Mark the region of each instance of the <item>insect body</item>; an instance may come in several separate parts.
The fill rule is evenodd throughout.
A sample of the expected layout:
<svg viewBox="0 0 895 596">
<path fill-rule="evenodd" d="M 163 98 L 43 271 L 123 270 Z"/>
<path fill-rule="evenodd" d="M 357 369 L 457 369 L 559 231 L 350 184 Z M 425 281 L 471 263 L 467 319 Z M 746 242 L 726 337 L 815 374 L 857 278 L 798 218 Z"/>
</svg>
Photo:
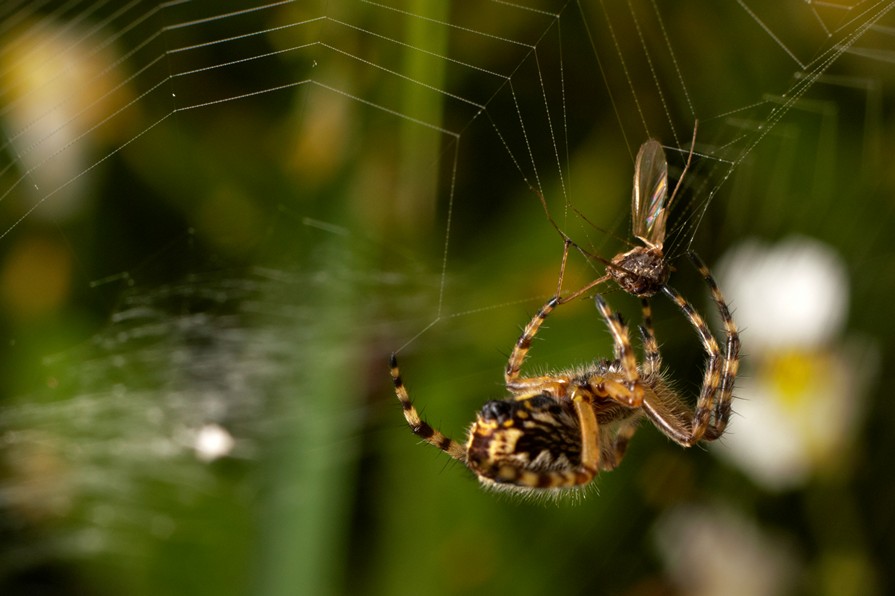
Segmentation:
<svg viewBox="0 0 895 596">
<path fill-rule="evenodd" d="M 649 297 L 661 290 L 668 280 L 669 268 L 665 261 L 663 246 L 666 233 L 666 222 L 672 204 L 692 159 L 693 150 L 692 146 L 684 169 L 670 197 L 667 196 L 667 163 L 662 145 L 654 139 L 648 139 L 641 147 L 636 157 L 632 201 L 632 230 L 635 237 L 643 242 L 644 246 L 637 247 L 612 259 L 608 272 L 625 291 L 640 297 Z"/>
<path fill-rule="evenodd" d="M 659 292 L 666 285 L 671 271 L 663 252 L 668 214 L 691 162 L 696 132 L 695 127 L 693 140 L 686 164 L 670 197 L 666 194 L 668 187 L 667 163 L 662 145 L 654 139 L 648 139 L 640 148 L 636 156 L 632 198 L 632 230 L 634 237 L 643 242 L 643 246 L 637 246 L 626 252 L 617 254 L 608 264 L 606 275 L 596 279 L 563 300 L 567 302 L 577 298 L 608 279 L 613 279 L 628 293 L 641 298 L 648 298 Z M 549 219 L 560 234 L 566 237 L 552 218 L 542 197 L 542 203 Z"/>
</svg>

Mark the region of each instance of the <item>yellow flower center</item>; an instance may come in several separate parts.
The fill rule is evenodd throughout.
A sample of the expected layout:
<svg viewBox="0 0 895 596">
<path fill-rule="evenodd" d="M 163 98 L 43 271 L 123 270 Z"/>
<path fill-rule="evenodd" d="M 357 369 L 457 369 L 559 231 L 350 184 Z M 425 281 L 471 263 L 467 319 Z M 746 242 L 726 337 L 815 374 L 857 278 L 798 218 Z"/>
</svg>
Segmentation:
<svg viewBox="0 0 895 596">
<path fill-rule="evenodd" d="M 809 399 L 819 379 L 823 377 L 826 359 L 822 353 L 797 350 L 793 350 L 775 354 L 769 357 L 766 363 L 766 374 L 784 406 L 795 409 L 803 407 L 805 399 Z"/>
</svg>

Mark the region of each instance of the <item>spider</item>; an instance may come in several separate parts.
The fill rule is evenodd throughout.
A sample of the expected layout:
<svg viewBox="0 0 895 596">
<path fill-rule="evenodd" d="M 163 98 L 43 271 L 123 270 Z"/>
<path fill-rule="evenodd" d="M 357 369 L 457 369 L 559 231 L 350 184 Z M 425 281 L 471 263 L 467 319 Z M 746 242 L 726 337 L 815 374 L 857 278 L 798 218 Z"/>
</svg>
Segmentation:
<svg viewBox="0 0 895 596">
<path fill-rule="evenodd" d="M 641 418 L 645 417 L 673 441 L 684 447 L 719 438 L 725 430 L 731 411 L 732 391 L 738 367 L 739 336 L 724 298 L 706 265 L 692 252 L 690 259 L 709 287 L 727 335 L 724 355 L 704 320 L 681 294 L 667 284 L 668 267 L 662 254 L 667 209 L 678 188 L 666 203 L 667 167 L 660 143 L 649 139 L 637 155 L 633 203 L 634 235 L 645 244 L 612 259 L 608 274 L 563 299 L 561 295 L 562 281 L 571 241 L 566 238 L 557 291 L 529 322 L 512 350 L 504 374 L 509 397 L 485 403 L 471 427 L 465 445 L 451 439 L 421 419 L 406 390 L 394 353 L 390 360 L 391 376 L 407 422 L 416 435 L 466 465 L 485 486 L 526 493 L 546 489 L 567 489 L 589 484 L 598 472 L 618 467 Z M 643 363 L 638 365 L 625 323 L 598 293 L 595 297 L 596 307 L 613 337 L 614 360 L 601 359 L 585 367 L 537 377 L 520 377 L 520 371 L 532 342 L 544 321 L 557 306 L 576 298 L 611 276 L 627 292 L 641 297 Z M 661 358 L 653 326 L 649 297 L 660 291 L 670 298 L 683 313 L 699 337 L 708 357 L 702 387 L 692 413 L 683 398 L 668 384 L 661 371 Z M 641 188 L 651 189 L 649 204 L 641 200 Z"/>
<path fill-rule="evenodd" d="M 638 365 L 622 316 L 614 313 L 601 295 L 595 297 L 596 306 L 614 340 L 614 360 L 601 359 L 585 367 L 537 377 L 520 377 L 520 370 L 534 338 L 547 316 L 563 301 L 558 294 L 545 303 L 528 324 L 512 350 L 505 371 L 505 383 L 510 395 L 507 399 L 489 401 L 482 407 L 469 431 L 465 445 L 454 441 L 421 419 L 406 390 L 394 353 L 390 360 L 391 376 L 407 422 L 416 435 L 466 465 L 485 486 L 525 492 L 540 489 L 566 489 L 589 484 L 600 470 L 613 470 L 621 461 L 639 420 L 644 416 L 673 441 L 685 447 L 720 437 L 727 423 L 737 366 L 738 334 L 728 308 L 707 266 L 693 253 L 689 257 L 707 283 L 726 330 L 729 351 L 732 343 L 737 346 L 732 358 L 725 357 L 703 319 L 680 293 L 665 284 L 661 289 L 685 315 L 700 338 L 709 359 L 694 413 L 690 411 L 682 397 L 670 386 L 661 373 L 661 358 L 652 324 L 650 302 L 642 298 L 643 323 L 640 328 L 645 361 Z M 569 249 L 566 243 L 563 265 Z"/>
</svg>

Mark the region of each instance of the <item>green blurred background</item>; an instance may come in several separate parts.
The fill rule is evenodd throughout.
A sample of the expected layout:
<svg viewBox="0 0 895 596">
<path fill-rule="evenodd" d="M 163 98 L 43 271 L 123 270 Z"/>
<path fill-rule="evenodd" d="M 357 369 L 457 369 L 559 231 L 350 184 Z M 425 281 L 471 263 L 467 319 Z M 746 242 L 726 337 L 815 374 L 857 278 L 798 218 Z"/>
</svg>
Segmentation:
<svg viewBox="0 0 895 596">
<path fill-rule="evenodd" d="M 775 2 L 723 7 L 693 0 L 667 7 L 648 2 L 494 3 L 405 1 L 386 6 L 362 2 L 226 3 L 19 3 L 0 11 L 3 168 L 0 174 L 0 441 L 0 594 L 459 594 L 883 594 L 895 589 L 893 441 L 891 289 L 895 288 L 895 251 L 891 249 L 893 124 L 891 2 L 864 3 L 854 10 Z M 810 420 L 826 402 L 811 399 L 812 382 L 831 389 L 852 425 L 810 447 L 799 477 L 774 487 L 714 449 L 681 449 L 644 423 L 619 469 L 601 476 L 583 498 L 540 504 L 486 493 L 466 470 L 417 440 L 406 428 L 388 376 L 387 356 L 398 349 L 407 388 L 428 421 L 458 439 L 484 400 L 502 397 L 502 368 L 520 329 L 554 290 L 563 245 L 538 200 L 541 192 L 557 224 L 589 254 L 608 259 L 627 245 L 633 155 L 649 135 L 668 146 L 671 178 L 679 176 L 697 117 L 697 157 L 683 187 L 667 247 L 675 260 L 692 246 L 712 267 L 749 238 L 773 244 L 796 235 L 820 240 L 848 269 L 848 318 L 819 345 L 767 349 L 749 341 L 759 330 L 744 328 L 743 383 L 772 379 L 792 420 Z M 534 344 L 527 371 L 557 370 L 610 354 L 611 346 L 589 300 L 559 309 Z M 669 373 L 683 393 L 697 391 L 705 357 L 692 331 L 669 304 L 656 300 L 656 324 Z M 729 433 L 756 427 L 757 442 L 800 435 L 799 422 L 764 426 L 735 415 Z M 673 284 L 702 309 L 711 308 L 704 288 L 682 258 Z M 570 260 L 567 291 L 597 276 L 602 266 L 576 252 Z M 607 287 L 612 305 L 636 322 L 638 302 Z"/>
</svg>

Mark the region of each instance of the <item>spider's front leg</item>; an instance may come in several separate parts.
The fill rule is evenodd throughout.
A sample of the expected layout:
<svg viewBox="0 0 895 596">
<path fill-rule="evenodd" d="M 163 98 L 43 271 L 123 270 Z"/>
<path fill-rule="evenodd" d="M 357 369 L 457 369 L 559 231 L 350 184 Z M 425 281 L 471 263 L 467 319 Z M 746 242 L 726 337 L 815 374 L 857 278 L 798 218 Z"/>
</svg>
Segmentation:
<svg viewBox="0 0 895 596">
<path fill-rule="evenodd" d="M 644 380 L 650 389 L 643 404 L 643 410 L 653 423 L 672 440 L 687 448 L 702 440 L 709 441 L 718 439 L 723 433 L 730 415 L 730 405 L 733 386 L 738 368 L 739 338 L 737 329 L 723 296 L 705 264 L 692 252 L 689 257 L 708 285 L 716 304 L 727 334 L 725 351 L 723 352 L 704 319 L 682 295 L 668 285 L 662 286 L 662 292 L 674 302 L 688 320 L 700 339 L 707 356 L 702 387 L 696 401 L 695 410 L 661 379 L 661 359 L 653 328 L 649 303 L 644 299 L 642 303 L 643 315 L 642 335 L 645 361 L 643 367 Z"/>
<path fill-rule="evenodd" d="M 694 253 L 689 254 L 691 260 L 709 287 L 727 333 L 725 353 L 721 351 L 720 346 L 703 318 L 681 294 L 669 286 L 665 286 L 661 289 L 681 310 L 697 333 L 704 347 L 707 358 L 702 388 L 697 399 L 695 410 L 689 423 L 678 424 L 679 418 L 669 411 L 664 412 L 660 409 L 669 405 L 657 402 L 644 405 L 647 415 L 673 440 L 684 446 L 691 446 L 702 440 L 716 440 L 723 434 L 730 415 L 733 385 L 737 374 L 740 343 L 737 328 L 721 293 L 706 265 Z"/>
<path fill-rule="evenodd" d="M 656 338 L 652 320 L 652 311 L 650 303 L 647 298 L 641 298 L 642 320 L 642 324 L 640 328 L 644 357 L 643 370 L 644 381 L 648 384 L 655 381 L 660 376 L 662 363 L 658 345 Z"/>
<path fill-rule="evenodd" d="M 730 416 L 733 387 L 738 372 L 740 343 L 737 326 L 733 320 L 728 306 L 717 284 L 705 263 L 694 253 L 690 253 L 689 258 L 708 286 L 725 330 L 726 335 L 725 350 L 722 360 L 721 381 L 713 412 L 713 419 L 705 435 L 705 440 L 715 440 L 723 434 Z"/>
<path fill-rule="evenodd" d="M 543 394 L 548 394 L 556 398 L 560 398 L 568 394 L 572 379 L 568 376 L 544 376 L 520 378 L 520 370 L 534 338 L 546 318 L 560 302 L 559 297 L 553 297 L 545 304 L 526 326 L 521 336 L 517 341 L 509 358 L 505 371 L 505 383 L 508 390 L 515 395 L 515 399 L 524 399 Z"/>
<path fill-rule="evenodd" d="M 526 326 L 521 335 L 514 346 L 505 369 L 505 382 L 507 389 L 519 399 L 546 393 L 558 398 L 567 395 L 570 387 L 571 377 L 567 376 L 544 376 L 520 378 L 521 367 L 530 349 L 532 341 L 546 318 L 560 302 L 560 298 L 556 295 L 545 304 Z"/>
<path fill-rule="evenodd" d="M 505 383 L 510 390 L 524 389 L 526 385 L 525 380 L 519 381 L 520 370 L 534 338 L 544 321 L 558 304 L 560 300 L 558 296 L 554 296 L 544 305 L 526 326 L 522 334 L 517 341 L 509 358 L 505 370 Z"/>
<path fill-rule="evenodd" d="M 721 383 L 722 357 L 718 344 L 704 320 L 688 301 L 676 290 L 666 285 L 661 289 L 677 306 L 684 314 L 699 337 L 707 356 L 707 360 L 702 387 L 696 402 L 696 406 L 688 429 L 678 428 L 671 428 L 668 436 L 683 446 L 693 446 L 701 440 L 709 427 L 710 421 L 716 401 L 719 387 Z"/>
<path fill-rule="evenodd" d="M 594 375 L 588 380 L 592 390 L 598 397 L 607 397 L 631 408 L 639 408 L 643 402 L 644 390 L 640 377 L 634 352 L 630 342 L 628 331 L 620 315 L 613 312 L 601 295 L 595 296 L 595 302 L 598 310 L 603 317 L 613 337 L 615 358 L 620 363 L 624 379 L 620 381 L 603 375 Z"/>
<path fill-rule="evenodd" d="M 534 387 L 541 387 L 549 383 L 550 377 L 538 377 L 527 379 L 519 379 L 520 370 L 531 346 L 533 340 L 546 318 L 558 305 L 571 301 L 595 286 L 607 280 L 609 276 L 604 276 L 593 281 L 565 298 L 561 297 L 565 269 L 572 240 L 565 239 L 560 271 L 558 278 L 556 293 L 538 312 L 525 327 L 522 334 L 514 346 L 505 369 L 505 384 L 512 392 L 523 392 Z M 555 384 L 553 394 L 557 396 L 561 395 L 567 388 L 567 382 Z M 636 362 L 634 367 L 636 373 Z"/>
</svg>

